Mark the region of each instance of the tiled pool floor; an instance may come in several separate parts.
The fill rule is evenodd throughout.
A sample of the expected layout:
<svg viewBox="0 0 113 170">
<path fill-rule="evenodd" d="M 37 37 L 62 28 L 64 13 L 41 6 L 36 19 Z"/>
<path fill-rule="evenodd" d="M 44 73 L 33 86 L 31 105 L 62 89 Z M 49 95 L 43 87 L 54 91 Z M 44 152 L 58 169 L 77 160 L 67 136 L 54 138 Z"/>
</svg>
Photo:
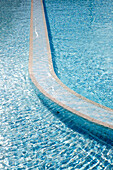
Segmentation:
<svg viewBox="0 0 113 170">
<path fill-rule="evenodd" d="M 35 170 L 50 169 L 57 170 L 65 169 L 69 169 L 73 170 L 78 169 L 82 170 L 89 169 L 113 169 L 113 143 L 108 143 L 100 142 L 100 140 L 96 140 L 93 136 L 89 137 L 88 133 L 82 133 L 70 119 L 70 115 L 77 119 L 77 115 L 73 114 L 68 111 L 63 111 L 58 114 L 54 110 L 54 112 L 46 106 L 46 101 L 42 101 L 37 95 L 36 88 L 33 88 L 33 84 L 29 78 L 28 69 L 29 45 L 29 32 L 30 14 L 31 0 L 19 1 L 17 0 L 13 2 L 5 0 L 0 2 L 1 9 L 0 13 L 4 14 L 5 17 L 1 20 L 1 47 L 1 61 L 0 65 L 1 65 L 0 79 L 1 83 L 0 108 L 0 170 L 8 169 L 7 170 L 31 169 Z M 93 123 L 90 123 L 89 129 L 91 128 Z M 40 92 L 38 95 L 43 95 Z M 68 114 L 69 119 L 66 118 Z M 58 108 L 56 106 L 56 111 Z M 84 121 L 85 123 L 88 121 Z"/>
<path fill-rule="evenodd" d="M 41 1 L 37 1 L 36 3 L 34 0 L 33 4 L 34 3 L 32 7 L 31 24 L 31 37 L 30 58 L 30 63 L 29 68 L 31 77 L 33 81 L 40 91 L 49 98 L 61 106 L 62 106 L 66 109 L 84 118 L 101 125 L 112 128 L 113 130 L 113 110 L 111 109 L 100 106 L 99 105 L 92 102 L 87 102 L 89 101 L 83 99 L 77 94 L 67 87 L 58 79 L 53 70 L 53 68 L 50 49 L 49 46 L 49 40 L 48 40 L 46 24 L 44 14 L 43 6 Z"/>
</svg>

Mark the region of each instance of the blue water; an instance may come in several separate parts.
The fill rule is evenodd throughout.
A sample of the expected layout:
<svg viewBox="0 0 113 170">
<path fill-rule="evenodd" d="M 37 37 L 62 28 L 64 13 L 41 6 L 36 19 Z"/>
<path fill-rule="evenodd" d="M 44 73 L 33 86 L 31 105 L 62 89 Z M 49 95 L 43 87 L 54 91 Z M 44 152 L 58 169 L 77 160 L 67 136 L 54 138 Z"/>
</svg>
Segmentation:
<svg viewBox="0 0 113 170">
<path fill-rule="evenodd" d="M 41 170 L 48 169 L 52 170 L 61 169 L 73 169 L 71 170 L 80 169 L 100 169 L 113 169 L 113 150 L 112 146 L 103 143 L 82 133 L 76 129 L 71 129 L 68 124 L 63 123 L 54 113 L 44 105 L 37 95 L 30 81 L 28 71 L 29 49 L 30 20 L 30 7 L 31 3 L 30 0 L 19 0 L 9 1 L 5 0 L 0 2 L 0 39 L 1 37 L 0 46 L 0 114 L 0 169 L 3 170 L 25 170 L 23 169 L 33 170 L 37 169 Z"/>
<path fill-rule="evenodd" d="M 55 0 L 53 1 L 49 0 L 45 0 L 46 9 L 47 11 L 49 33 L 50 40 L 54 67 L 55 72 L 61 81 L 70 88 L 76 92 L 87 98 L 103 105 L 107 107 L 113 108 L 113 0 L 79 0 L 81 1 L 75 0 Z"/>
</svg>

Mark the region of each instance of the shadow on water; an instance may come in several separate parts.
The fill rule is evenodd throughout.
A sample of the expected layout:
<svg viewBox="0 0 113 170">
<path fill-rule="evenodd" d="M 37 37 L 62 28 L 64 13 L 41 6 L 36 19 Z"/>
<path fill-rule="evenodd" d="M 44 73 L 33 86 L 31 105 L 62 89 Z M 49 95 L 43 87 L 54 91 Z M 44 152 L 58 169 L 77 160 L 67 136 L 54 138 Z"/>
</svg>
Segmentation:
<svg viewBox="0 0 113 170">
<path fill-rule="evenodd" d="M 56 116 L 70 128 L 83 134 L 88 137 L 93 138 L 98 141 L 104 143 L 109 144 L 113 146 L 113 130 L 106 127 L 104 127 L 100 125 L 90 122 L 87 120 L 72 113 L 64 109 L 60 106 L 57 104 L 53 102 L 38 91 L 38 96 L 43 104 Z M 48 35 L 49 39 L 50 47 L 52 53 L 52 57 L 53 65 L 54 70 L 58 70 L 57 67 L 57 65 L 55 61 L 55 51 L 52 38 L 51 30 L 48 18 L 47 10 L 46 9 L 46 5 L 44 1 L 44 0 L 43 1 L 43 3 L 45 15 L 48 32 Z M 91 10 L 90 13 L 92 10 L 92 8 L 89 10 Z M 58 77 L 57 73 L 56 71 L 56 74 Z M 89 6 L 91 7 L 93 6 Z M 92 16 L 92 13 L 91 14 Z"/>
<path fill-rule="evenodd" d="M 55 103 L 44 95 L 44 94 L 39 91 L 34 84 L 30 78 L 30 82 L 35 92 L 38 96 L 42 104 L 47 107 L 48 110 L 61 121 L 68 127 L 77 132 L 82 134 L 87 138 L 93 139 L 99 142 L 108 146 L 113 146 L 113 130 L 103 126 L 96 124 L 85 119 L 79 116 L 78 116 L 67 110 Z"/>
</svg>

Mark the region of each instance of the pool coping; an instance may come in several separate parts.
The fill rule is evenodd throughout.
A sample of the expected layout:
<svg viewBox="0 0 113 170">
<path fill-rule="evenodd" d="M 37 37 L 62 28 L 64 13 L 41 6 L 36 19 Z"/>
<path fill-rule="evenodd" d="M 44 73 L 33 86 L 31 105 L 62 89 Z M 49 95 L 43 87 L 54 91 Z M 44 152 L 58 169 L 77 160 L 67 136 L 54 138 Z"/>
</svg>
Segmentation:
<svg viewBox="0 0 113 170">
<path fill-rule="evenodd" d="M 56 99 L 46 92 L 46 89 L 43 89 L 40 85 L 36 79 L 36 78 L 33 72 L 33 0 L 31 0 L 31 15 L 30 32 L 30 41 L 29 58 L 29 73 L 32 81 L 35 85 L 40 91 L 42 93 L 47 97 L 65 109 L 72 112 L 73 113 L 90 121 L 97 124 L 113 129 L 113 125 L 111 125 L 109 124 L 96 119 L 82 113 L 64 104 Z M 48 35 L 46 22 L 45 17 L 44 9 L 42 0 L 41 1 L 42 8 L 43 14 L 43 19 L 45 30 L 46 39 L 48 55 L 49 69 L 49 70 L 51 74 L 57 82 L 57 83 L 68 91 L 72 94 L 81 99 L 103 109 L 107 110 L 111 112 L 113 112 L 113 110 L 111 109 L 94 102 L 78 94 L 69 88 L 60 81 L 56 75 L 54 71 L 52 60 L 51 52 L 50 48 Z"/>
</svg>

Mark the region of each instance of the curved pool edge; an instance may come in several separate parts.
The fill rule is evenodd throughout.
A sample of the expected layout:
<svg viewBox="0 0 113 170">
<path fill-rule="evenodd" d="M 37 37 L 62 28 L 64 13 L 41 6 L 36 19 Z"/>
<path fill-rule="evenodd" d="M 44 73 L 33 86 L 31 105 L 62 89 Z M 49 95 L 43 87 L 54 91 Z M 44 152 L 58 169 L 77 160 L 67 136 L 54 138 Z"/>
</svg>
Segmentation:
<svg viewBox="0 0 113 170">
<path fill-rule="evenodd" d="M 85 101 L 86 101 L 95 105 L 106 110 L 113 112 L 113 109 L 110 108 L 95 102 L 79 94 L 65 85 L 58 77 L 55 72 L 54 69 L 53 65 L 51 52 L 50 47 L 48 35 L 47 28 L 46 20 L 44 19 L 45 26 L 45 30 L 47 39 L 47 45 L 48 43 L 47 47 L 48 45 L 49 57 L 48 55 L 49 61 L 49 65 L 50 71 L 53 76 L 60 85 L 71 93 Z M 46 15 L 45 17 L 46 14 L 45 15 L 43 11 L 43 16 L 45 19 Z M 42 6 L 44 4 L 44 0 L 42 0 Z M 46 13 L 45 9 L 45 4 L 43 8 L 44 10 Z"/>
<path fill-rule="evenodd" d="M 43 94 L 49 99 L 64 109 L 68 110 L 69 112 L 73 113 L 78 116 L 80 116 L 80 117 L 93 123 L 98 126 L 103 126 L 103 129 L 107 129 L 108 132 L 111 128 L 111 130 L 113 129 L 113 125 L 111 125 L 107 123 L 101 121 L 91 117 L 80 112 L 59 101 L 54 97 L 48 93 L 44 89 L 38 82 L 36 76 L 36 74 L 34 74 L 33 63 L 33 0 L 31 0 L 31 16 L 30 33 L 30 42 L 29 59 L 29 71 L 30 77 L 32 81 L 36 87 L 36 89 L 37 87 L 42 94 Z M 50 49 L 49 44 L 48 36 L 47 32 L 46 23 L 44 16 L 44 9 L 43 12 L 44 26 L 44 28 L 45 26 L 44 31 L 46 31 L 46 40 L 47 46 L 48 50 L 47 48 L 47 52 L 49 55 L 49 69 L 50 67 L 50 66 L 53 67 L 52 62 L 50 61 L 52 61 Z M 52 74 L 54 74 L 55 81 L 57 79 L 59 81 L 60 85 L 63 84 L 57 77 L 52 68 L 51 68 Z M 41 0 L 40 2 L 42 6 L 41 8 L 43 9 L 43 5 Z M 113 131 L 110 132 L 113 133 Z M 49 48 L 49 53 L 48 51 Z M 64 84 L 63 86 L 65 86 Z M 112 141 L 112 138 L 111 139 Z"/>
<path fill-rule="evenodd" d="M 35 93 L 43 104 L 47 107 L 47 109 L 51 111 L 51 113 L 64 123 L 65 123 L 65 125 L 74 130 L 79 132 L 83 134 L 89 138 L 91 137 L 92 140 L 92 137 L 96 140 L 111 146 L 113 146 L 113 130 L 109 128 L 93 122 L 87 120 L 82 117 L 77 115 L 78 114 L 74 114 L 66 109 L 55 102 L 53 101 L 44 94 L 37 88 L 35 84 L 31 78 L 32 77 L 29 77 L 31 86 L 32 86 Z"/>
</svg>

